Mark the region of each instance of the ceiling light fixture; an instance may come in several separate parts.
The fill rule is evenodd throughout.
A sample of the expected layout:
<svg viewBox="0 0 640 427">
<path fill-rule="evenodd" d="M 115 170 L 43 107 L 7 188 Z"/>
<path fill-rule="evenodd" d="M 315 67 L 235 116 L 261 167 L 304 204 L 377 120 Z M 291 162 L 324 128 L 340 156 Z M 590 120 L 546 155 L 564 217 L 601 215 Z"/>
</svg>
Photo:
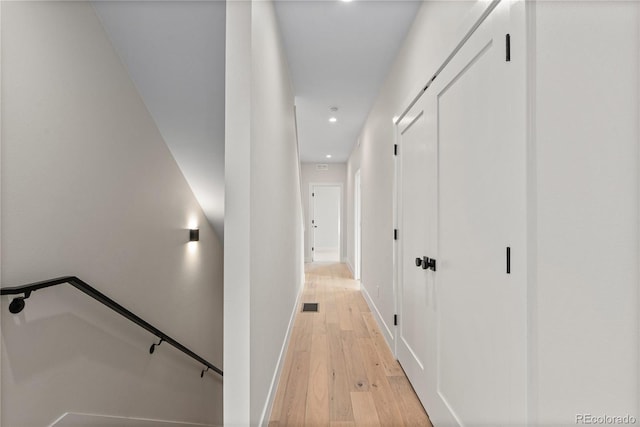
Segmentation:
<svg viewBox="0 0 640 427">
<path fill-rule="evenodd" d="M 327 153 L 326 158 L 330 158 L 333 156 L 329 154 L 328 155 Z"/>
<path fill-rule="evenodd" d="M 335 117 L 331 117 L 330 119 L 329 117 L 329 122 L 333 123 L 337 122 L 337 118 Z"/>
</svg>

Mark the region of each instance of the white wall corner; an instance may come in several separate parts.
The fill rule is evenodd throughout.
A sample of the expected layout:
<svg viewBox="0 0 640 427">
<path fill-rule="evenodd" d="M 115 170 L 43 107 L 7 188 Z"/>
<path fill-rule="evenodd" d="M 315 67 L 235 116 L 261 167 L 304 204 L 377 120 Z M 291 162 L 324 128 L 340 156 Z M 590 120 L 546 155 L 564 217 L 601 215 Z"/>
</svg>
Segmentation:
<svg viewBox="0 0 640 427">
<path fill-rule="evenodd" d="M 251 118 L 251 52 L 252 2 L 228 2 L 226 23 L 225 142 L 225 196 L 224 247 L 224 354 L 223 416 L 225 425 L 250 425 L 251 401 L 251 361 L 250 318 L 251 276 L 246 259 L 251 256 L 250 216 L 251 202 L 251 130 L 247 123 Z"/>
</svg>

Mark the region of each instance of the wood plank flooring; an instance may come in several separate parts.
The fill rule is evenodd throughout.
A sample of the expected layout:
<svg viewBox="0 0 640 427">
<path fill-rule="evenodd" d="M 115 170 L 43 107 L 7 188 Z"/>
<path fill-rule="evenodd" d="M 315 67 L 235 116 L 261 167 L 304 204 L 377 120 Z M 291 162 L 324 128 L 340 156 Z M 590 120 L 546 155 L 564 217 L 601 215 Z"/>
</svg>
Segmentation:
<svg viewBox="0 0 640 427">
<path fill-rule="evenodd" d="M 290 342 L 273 406 L 269 427 L 285 427 L 313 426 L 342 427 L 379 426 L 384 427 L 419 426 L 432 427 L 429 419 L 399 364 L 394 358 L 371 313 L 359 289 L 359 282 L 353 280 L 345 264 L 307 264 L 306 269 L 306 281 L 302 302 L 319 302 L 318 313 L 297 312 Z"/>
</svg>

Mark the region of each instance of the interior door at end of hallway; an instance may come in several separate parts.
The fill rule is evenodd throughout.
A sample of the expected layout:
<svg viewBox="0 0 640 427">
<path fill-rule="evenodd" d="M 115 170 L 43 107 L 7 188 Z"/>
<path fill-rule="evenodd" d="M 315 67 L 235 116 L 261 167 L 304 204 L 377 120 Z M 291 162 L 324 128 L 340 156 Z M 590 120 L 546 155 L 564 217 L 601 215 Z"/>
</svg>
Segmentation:
<svg viewBox="0 0 640 427">
<path fill-rule="evenodd" d="M 340 243 L 341 205 L 341 187 L 337 185 L 326 184 L 320 185 L 312 185 L 312 238 L 312 258 L 314 262 L 340 262 Z"/>
</svg>

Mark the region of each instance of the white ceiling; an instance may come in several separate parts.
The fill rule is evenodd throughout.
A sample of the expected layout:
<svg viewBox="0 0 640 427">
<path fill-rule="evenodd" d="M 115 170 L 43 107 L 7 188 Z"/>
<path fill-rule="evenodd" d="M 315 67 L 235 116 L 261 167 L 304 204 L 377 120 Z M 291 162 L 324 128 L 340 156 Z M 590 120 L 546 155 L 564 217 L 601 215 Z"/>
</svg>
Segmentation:
<svg viewBox="0 0 640 427">
<path fill-rule="evenodd" d="M 224 1 L 93 1 L 94 6 L 113 45 L 126 67 L 154 121 L 198 200 L 207 218 L 222 239 L 223 233 L 224 197 L 224 114 L 225 32 L 226 6 Z"/>
<path fill-rule="evenodd" d="M 224 87 L 225 57 L 225 2 L 213 0 L 193 1 L 103 1 L 94 0 L 93 4 L 114 47 L 125 65 L 145 104 L 205 213 L 219 236 L 223 238 L 224 196 Z M 382 0 L 356 0 L 348 3 L 337 0 L 276 1 L 276 10 L 292 75 L 296 97 L 301 158 L 303 162 L 346 162 L 380 87 L 422 1 Z M 339 120 L 333 124 L 329 123 L 331 105 L 340 108 L 334 115 Z"/>
<path fill-rule="evenodd" d="M 276 1 L 276 10 L 295 88 L 301 162 L 343 162 L 347 161 L 366 118 L 395 57 L 422 2 L 393 0 L 384 1 L 376 0 L 346 2 L 333 0 Z M 334 114 L 329 111 L 330 106 L 339 107 L 338 112 Z M 328 123 L 332 114 L 339 120 L 335 123 Z M 327 154 L 333 155 L 331 159 L 325 158 Z"/>
</svg>

